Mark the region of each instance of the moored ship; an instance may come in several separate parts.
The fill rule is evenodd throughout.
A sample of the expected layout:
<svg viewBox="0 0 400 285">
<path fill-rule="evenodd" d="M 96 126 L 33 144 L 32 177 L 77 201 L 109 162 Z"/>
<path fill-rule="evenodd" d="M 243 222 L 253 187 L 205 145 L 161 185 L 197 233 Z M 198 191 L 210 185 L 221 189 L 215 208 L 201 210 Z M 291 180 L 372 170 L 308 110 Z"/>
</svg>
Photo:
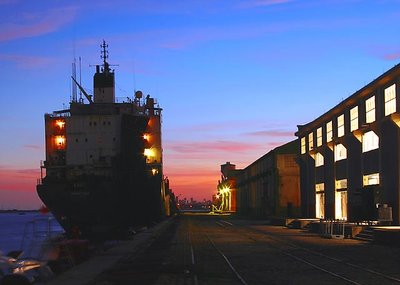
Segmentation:
<svg viewBox="0 0 400 285">
<path fill-rule="evenodd" d="M 103 239 L 124 236 L 134 227 L 150 224 L 161 219 L 168 210 L 168 182 L 163 175 L 162 147 L 161 142 L 161 109 L 153 98 L 148 95 L 144 99 L 141 91 L 135 92 L 134 98 L 128 98 L 123 102 L 116 102 L 115 91 L 115 75 L 108 62 L 107 46 L 103 40 L 101 55 L 104 63 L 96 66 L 93 82 L 93 96 L 88 94 L 73 76 L 73 81 L 86 98 L 86 102 L 73 94 L 69 109 L 55 111 L 50 114 L 45 114 L 45 133 L 46 159 L 41 167 L 41 179 L 37 186 L 37 191 L 40 198 L 70 236 L 77 235 L 92 239 Z"/>
</svg>

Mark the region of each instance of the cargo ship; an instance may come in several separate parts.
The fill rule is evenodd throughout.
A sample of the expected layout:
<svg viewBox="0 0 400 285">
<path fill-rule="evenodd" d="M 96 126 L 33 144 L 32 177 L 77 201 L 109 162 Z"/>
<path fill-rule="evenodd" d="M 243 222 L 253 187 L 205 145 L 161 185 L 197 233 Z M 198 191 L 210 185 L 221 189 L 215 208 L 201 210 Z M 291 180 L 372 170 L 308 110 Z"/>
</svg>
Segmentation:
<svg viewBox="0 0 400 285">
<path fill-rule="evenodd" d="M 103 41 L 101 48 L 102 64 L 97 65 L 93 80 L 93 95 L 88 94 L 72 73 L 72 81 L 81 94 L 80 99 L 73 90 L 68 109 L 59 110 L 44 115 L 45 125 L 45 149 L 46 157 L 41 166 L 41 174 L 37 187 L 37 194 L 69 236 L 76 236 L 92 239 L 105 239 L 127 236 L 135 228 L 155 223 L 168 214 L 169 194 L 168 180 L 163 176 L 163 159 L 161 139 L 161 109 L 154 98 L 148 95 L 144 98 L 142 91 L 134 91 L 132 98 L 128 97 L 123 102 L 117 102 L 115 95 L 115 71 L 111 69 L 108 60 L 108 45 Z"/>
</svg>

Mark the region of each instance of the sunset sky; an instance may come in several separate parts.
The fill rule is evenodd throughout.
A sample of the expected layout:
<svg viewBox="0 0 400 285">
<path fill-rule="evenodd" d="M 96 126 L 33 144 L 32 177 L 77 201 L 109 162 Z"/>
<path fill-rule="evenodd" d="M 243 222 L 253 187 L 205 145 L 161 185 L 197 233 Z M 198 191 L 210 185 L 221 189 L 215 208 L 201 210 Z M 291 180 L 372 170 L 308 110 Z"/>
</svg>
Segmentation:
<svg viewBox="0 0 400 285">
<path fill-rule="evenodd" d="M 210 200 L 220 176 L 220 165 L 228 161 L 242 169 L 275 147 L 295 139 L 296 126 L 309 122 L 328 110 L 400 61 L 400 0 L 365 1 L 351 0 L 189 0 L 76 1 L 67 0 L 0 0 L 0 107 L 0 209 L 19 208 L 38 208 L 41 204 L 35 192 L 40 160 L 44 160 L 44 113 L 67 107 L 71 96 L 70 86 L 71 64 L 74 58 L 82 57 L 82 84 L 91 93 L 94 69 L 91 65 L 100 63 L 100 45 L 103 39 L 109 44 L 109 62 L 116 65 L 116 97 L 132 97 L 134 89 L 156 97 L 163 110 L 163 140 L 165 175 L 169 177 L 172 190 L 181 197 Z"/>
</svg>

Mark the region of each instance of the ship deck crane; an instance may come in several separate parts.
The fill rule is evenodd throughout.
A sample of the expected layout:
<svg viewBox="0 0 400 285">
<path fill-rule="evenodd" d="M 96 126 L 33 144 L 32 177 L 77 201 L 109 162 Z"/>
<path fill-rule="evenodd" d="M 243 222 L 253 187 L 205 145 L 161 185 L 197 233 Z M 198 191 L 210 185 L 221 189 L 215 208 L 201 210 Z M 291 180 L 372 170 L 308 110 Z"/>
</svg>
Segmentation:
<svg viewBox="0 0 400 285">
<path fill-rule="evenodd" d="M 78 87 L 80 90 L 91 104 L 93 103 L 92 96 L 87 93 L 81 85 L 77 82 L 73 76 L 71 76 L 71 77 L 74 82 Z"/>
</svg>

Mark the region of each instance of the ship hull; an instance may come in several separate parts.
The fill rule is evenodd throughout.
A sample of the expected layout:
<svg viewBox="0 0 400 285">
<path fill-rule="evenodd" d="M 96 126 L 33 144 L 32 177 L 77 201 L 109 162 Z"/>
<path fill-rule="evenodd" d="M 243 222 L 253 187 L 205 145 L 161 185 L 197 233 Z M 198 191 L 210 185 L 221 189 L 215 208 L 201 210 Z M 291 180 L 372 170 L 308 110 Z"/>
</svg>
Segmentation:
<svg viewBox="0 0 400 285">
<path fill-rule="evenodd" d="M 149 177 L 145 179 L 112 179 L 99 176 L 87 176 L 73 181 L 61 180 L 44 181 L 42 184 L 37 186 L 38 195 L 70 237 L 80 237 L 95 240 L 101 240 L 117 238 L 125 238 L 129 236 L 135 228 L 149 225 L 160 220 L 162 216 L 160 193 L 162 178 L 158 176 Z"/>
<path fill-rule="evenodd" d="M 166 215 L 165 206 L 166 189 L 163 173 L 161 129 L 161 109 L 150 95 L 142 99 L 142 92 L 137 91 L 134 98 L 127 97 L 127 101 L 115 102 L 115 75 L 107 61 L 106 45 L 103 40 L 102 49 L 103 65 L 96 65 L 96 72 L 93 77 L 93 95 L 88 95 L 73 76 L 73 81 L 85 96 L 88 102 L 78 101 L 75 93 L 68 109 L 60 110 L 45 114 L 45 133 L 46 159 L 41 166 L 41 176 L 37 191 L 40 198 L 54 215 L 68 235 L 93 239 L 107 239 L 126 236 L 132 228 L 151 224 Z"/>
</svg>

